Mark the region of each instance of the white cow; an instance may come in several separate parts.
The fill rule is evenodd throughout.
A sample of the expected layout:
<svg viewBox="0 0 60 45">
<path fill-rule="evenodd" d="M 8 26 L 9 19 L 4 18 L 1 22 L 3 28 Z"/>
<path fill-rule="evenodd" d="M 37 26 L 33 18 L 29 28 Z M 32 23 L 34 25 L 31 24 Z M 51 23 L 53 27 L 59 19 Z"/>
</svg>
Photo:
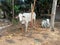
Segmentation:
<svg viewBox="0 0 60 45">
<path fill-rule="evenodd" d="M 47 28 L 45 27 L 50 27 L 50 20 L 48 19 L 44 20 L 42 20 L 42 22 L 41 26 Z"/>
<path fill-rule="evenodd" d="M 28 24 L 31 20 L 31 13 L 22 13 L 24 14 L 19 13 L 18 17 L 19 15 L 19 21 L 23 24 L 25 24 L 26 28 L 25 29 L 27 32 Z M 33 11 L 32 18 L 34 21 L 35 23 L 36 17 L 36 13 L 34 12 Z"/>
<path fill-rule="evenodd" d="M 41 26 L 46 28 L 46 20 L 42 20 Z"/>
<path fill-rule="evenodd" d="M 50 27 L 50 20 L 48 19 L 46 19 L 47 27 Z"/>
</svg>

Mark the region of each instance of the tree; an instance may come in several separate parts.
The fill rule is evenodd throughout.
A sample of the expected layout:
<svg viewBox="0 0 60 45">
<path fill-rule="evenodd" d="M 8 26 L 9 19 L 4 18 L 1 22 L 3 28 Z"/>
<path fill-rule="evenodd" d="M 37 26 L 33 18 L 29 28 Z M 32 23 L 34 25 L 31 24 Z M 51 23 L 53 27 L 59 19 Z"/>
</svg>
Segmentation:
<svg viewBox="0 0 60 45">
<path fill-rule="evenodd" d="M 3 11 L 6 18 L 10 20 L 12 19 L 12 12 L 11 14 L 12 9 L 11 0 L 1 0 L 1 7 L 0 7 Z"/>
<path fill-rule="evenodd" d="M 14 20 L 14 0 L 12 0 L 12 10 L 13 16 L 12 14 Z"/>
<path fill-rule="evenodd" d="M 54 31 L 54 26 L 55 16 L 56 12 L 57 0 L 53 0 L 52 10 L 51 15 L 51 30 Z"/>
</svg>

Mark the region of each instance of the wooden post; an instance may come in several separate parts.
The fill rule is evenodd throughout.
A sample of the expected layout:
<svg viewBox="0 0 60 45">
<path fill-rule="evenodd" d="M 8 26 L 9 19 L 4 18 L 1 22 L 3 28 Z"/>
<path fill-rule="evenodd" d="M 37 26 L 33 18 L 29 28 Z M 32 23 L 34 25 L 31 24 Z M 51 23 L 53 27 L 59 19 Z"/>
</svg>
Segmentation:
<svg viewBox="0 0 60 45">
<path fill-rule="evenodd" d="M 32 16 L 35 8 L 36 0 L 34 0 L 34 4 L 31 4 L 31 25 L 33 28 L 33 21 Z"/>
<path fill-rule="evenodd" d="M 53 0 L 52 10 L 51 15 L 51 30 L 54 31 L 54 26 L 55 16 L 56 12 L 57 0 Z"/>
<path fill-rule="evenodd" d="M 37 0 L 34 0 L 34 6 L 35 8 L 36 1 Z"/>
<path fill-rule="evenodd" d="M 34 8 L 33 10 L 33 4 L 31 4 L 31 25 L 33 28 L 33 19 L 32 18 L 33 12 Z"/>
</svg>

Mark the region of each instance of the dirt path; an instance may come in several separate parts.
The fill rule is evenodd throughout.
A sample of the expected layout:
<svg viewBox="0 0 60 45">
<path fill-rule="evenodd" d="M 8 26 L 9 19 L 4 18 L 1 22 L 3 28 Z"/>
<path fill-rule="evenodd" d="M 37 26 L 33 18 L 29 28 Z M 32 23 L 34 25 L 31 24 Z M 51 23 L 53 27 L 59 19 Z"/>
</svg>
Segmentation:
<svg viewBox="0 0 60 45">
<path fill-rule="evenodd" d="M 39 31 L 34 31 L 30 32 L 30 31 L 26 33 L 21 33 L 17 34 L 13 35 L 15 34 L 10 34 L 6 36 L 2 36 L 2 38 L 0 38 L 0 44 L 3 45 L 60 45 L 60 35 L 58 31 L 52 32 L 48 30 L 42 30 L 44 31 L 41 30 L 37 30 Z"/>
<path fill-rule="evenodd" d="M 47 30 L 46 28 L 40 28 L 40 23 L 39 23 L 40 21 L 38 20 L 36 21 L 36 25 L 35 26 L 36 26 L 36 28 L 31 28 L 30 27 L 28 28 L 28 32 L 24 32 L 24 30 L 20 28 L 18 25 L 15 26 L 15 25 L 12 25 L 11 27 L 8 27 L 7 29 L 5 29 L 5 31 L 4 31 L 0 34 L 0 43 L 1 45 L 60 45 L 60 32 L 58 31 L 59 29 L 58 28 L 55 28 L 55 31 L 53 32 L 49 28 Z M 60 27 L 58 26 L 60 23 L 56 23 L 56 27 L 57 27 L 57 26 Z M 57 25 L 57 24 L 59 24 Z M 38 21 L 39 21 L 39 22 Z M 23 30 L 23 31 L 22 31 Z M 2 34 L 2 35 L 1 35 Z"/>
</svg>

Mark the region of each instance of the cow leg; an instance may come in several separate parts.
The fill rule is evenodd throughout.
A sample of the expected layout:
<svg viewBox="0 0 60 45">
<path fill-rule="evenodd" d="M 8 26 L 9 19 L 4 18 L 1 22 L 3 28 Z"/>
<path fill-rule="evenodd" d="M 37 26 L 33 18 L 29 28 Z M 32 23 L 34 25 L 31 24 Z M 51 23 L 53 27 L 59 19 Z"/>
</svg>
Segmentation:
<svg viewBox="0 0 60 45">
<path fill-rule="evenodd" d="M 18 23 L 20 23 L 19 26 L 22 32 L 23 32 L 23 27 L 21 21 Z"/>
<path fill-rule="evenodd" d="M 35 18 L 33 21 L 35 27 Z"/>
<path fill-rule="evenodd" d="M 35 23 L 36 25 L 35 20 L 35 19 L 33 19 L 33 28 L 35 28 Z"/>
<path fill-rule="evenodd" d="M 28 26 L 28 22 L 26 22 L 25 25 L 25 32 L 27 32 Z"/>
</svg>

